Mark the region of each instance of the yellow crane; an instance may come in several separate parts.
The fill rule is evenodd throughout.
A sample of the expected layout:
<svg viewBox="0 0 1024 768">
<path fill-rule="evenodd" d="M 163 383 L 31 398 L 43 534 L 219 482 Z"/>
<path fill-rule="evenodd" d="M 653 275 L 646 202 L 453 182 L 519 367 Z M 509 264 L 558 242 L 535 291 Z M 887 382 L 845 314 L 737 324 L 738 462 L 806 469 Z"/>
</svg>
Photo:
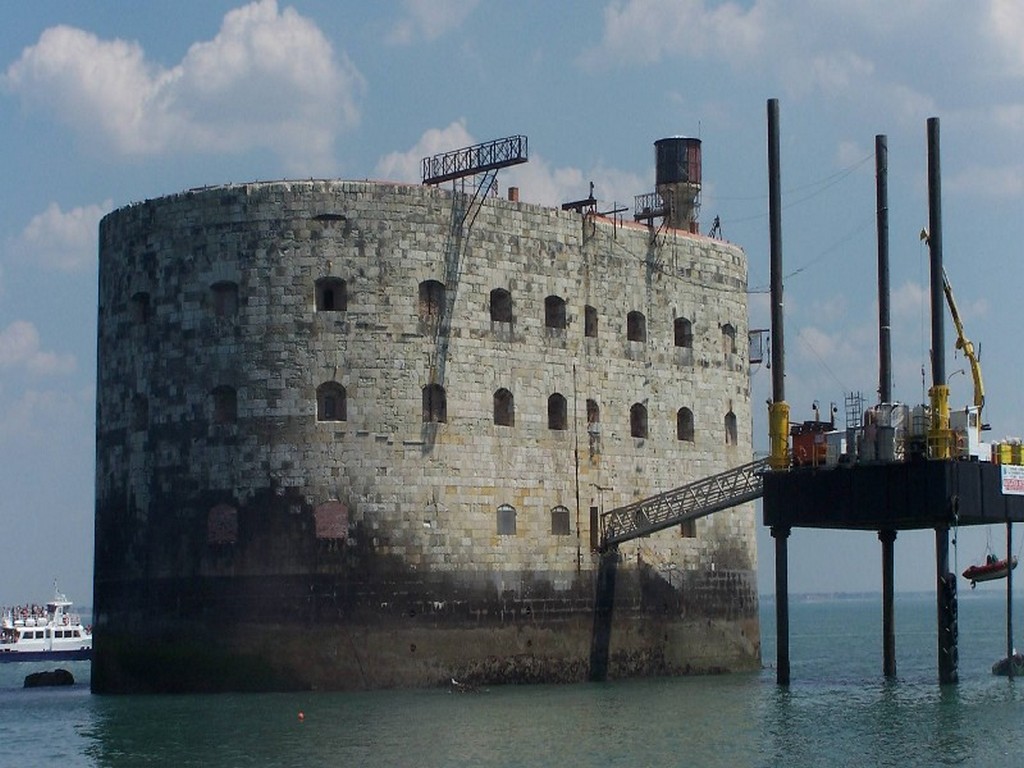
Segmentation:
<svg viewBox="0 0 1024 768">
<path fill-rule="evenodd" d="M 957 334 L 956 348 L 962 350 L 969 363 L 973 380 L 974 390 L 974 404 L 978 409 L 978 417 L 980 422 L 981 413 L 985 400 L 984 387 L 979 359 L 975 351 L 973 343 L 966 337 L 963 325 L 948 277 L 943 267 L 943 288 L 946 299 Z"/>
<path fill-rule="evenodd" d="M 971 456 L 981 456 L 986 450 L 981 440 L 981 432 L 987 428 L 982 421 L 982 411 L 985 400 L 984 387 L 979 359 L 972 342 L 967 338 L 948 276 L 944 267 L 942 273 L 943 289 L 947 303 L 957 334 L 956 348 L 962 350 L 970 365 L 974 388 L 974 399 L 973 408 L 966 409 L 964 426 L 968 433 L 967 453 Z M 932 424 L 929 430 L 929 454 L 936 458 L 948 458 L 953 445 L 948 402 L 949 387 L 945 382 L 935 384 L 929 392 L 931 396 Z M 929 233 L 922 228 L 919 239 L 930 245 Z"/>
</svg>

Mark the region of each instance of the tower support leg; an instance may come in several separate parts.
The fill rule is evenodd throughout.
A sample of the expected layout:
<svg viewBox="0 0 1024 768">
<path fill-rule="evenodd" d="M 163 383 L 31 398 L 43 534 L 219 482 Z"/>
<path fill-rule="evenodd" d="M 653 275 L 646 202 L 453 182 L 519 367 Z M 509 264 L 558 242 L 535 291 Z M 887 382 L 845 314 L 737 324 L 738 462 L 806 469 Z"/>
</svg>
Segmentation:
<svg viewBox="0 0 1024 768">
<path fill-rule="evenodd" d="M 940 684 L 958 683 L 958 639 L 956 575 L 949 571 L 949 530 L 947 526 L 936 528 L 937 613 L 938 617 L 938 668 Z"/>
<path fill-rule="evenodd" d="M 897 534 L 895 530 L 882 530 L 878 535 L 882 545 L 882 590 L 883 612 L 883 673 L 886 678 L 894 678 L 896 674 L 894 602 L 894 544 Z"/>
<path fill-rule="evenodd" d="M 1007 663 L 1008 675 L 1012 680 L 1014 676 L 1014 660 L 1012 606 L 1013 581 L 1012 522 L 1007 519 L 1006 526 L 1006 559 L 1008 566 L 1006 592 L 1006 609 L 1007 613 L 1006 630 L 1007 635 L 1006 640 L 1008 665 Z"/>
<path fill-rule="evenodd" d="M 788 582 L 788 538 L 790 534 L 790 528 L 785 526 L 772 526 L 771 534 L 775 541 L 775 588 L 777 651 L 777 684 L 789 686 L 790 680 L 789 627 Z"/>
</svg>

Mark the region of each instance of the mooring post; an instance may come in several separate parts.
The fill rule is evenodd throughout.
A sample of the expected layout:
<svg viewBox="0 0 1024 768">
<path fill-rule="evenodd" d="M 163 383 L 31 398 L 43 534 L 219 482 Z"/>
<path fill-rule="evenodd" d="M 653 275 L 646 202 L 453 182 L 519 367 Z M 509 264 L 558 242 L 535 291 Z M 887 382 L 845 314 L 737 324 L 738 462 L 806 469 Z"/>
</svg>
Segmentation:
<svg viewBox="0 0 1024 768">
<path fill-rule="evenodd" d="M 772 526 L 771 534 L 775 541 L 775 588 L 776 610 L 777 660 L 777 685 L 789 685 L 790 681 L 788 588 L 788 538 L 790 534 L 790 528 L 786 526 Z"/>
<path fill-rule="evenodd" d="M 883 673 L 885 677 L 893 679 L 896 675 L 894 601 L 894 544 L 897 534 L 896 530 L 883 530 L 877 533 L 882 544 L 882 589 L 883 611 Z"/>
<path fill-rule="evenodd" d="M 607 678 L 615 595 L 616 574 L 620 555 L 617 547 L 613 546 L 601 552 L 596 580 L 589 676 L 590 682 L 604 682 Z"/>
<path fill-rule="evenodd" d="M 957 612 L 956 575 L 949 571 L 949 526 L 941 526 L 936 529 L 937 610 L 938 616 L 938 654 L 939 684 L 958 683 Z"/>
</svg>

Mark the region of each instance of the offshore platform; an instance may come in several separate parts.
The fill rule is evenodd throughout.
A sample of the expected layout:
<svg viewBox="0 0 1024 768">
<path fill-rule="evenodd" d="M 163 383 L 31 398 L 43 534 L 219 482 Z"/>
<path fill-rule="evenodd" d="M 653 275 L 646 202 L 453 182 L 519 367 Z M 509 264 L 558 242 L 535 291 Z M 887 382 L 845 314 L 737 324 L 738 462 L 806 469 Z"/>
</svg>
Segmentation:
<svg viewBox="0 0 1024 768">
<path fill-rule="evenodd" d="M 979 361 L 965 333 L 943 265 L 939 118 L 927 120 L 929 229 L 921 235 L 929 247 L 932 384 L 928 404 L 908 405 L 892 401 L 888 253 L 887 139 L 880 134 L 875 141 L 878 253 L 879 353 L 879 403 L 864 410 L 859 396 L 846 398 L 847 429 L 836 429 L 834 417 L 791 424 L 785 393 L 779 118 L 778 100 L 770 99 L 767 104 L 771 281 L 772 399 L 769 403 L 769 457 L 604 514 L 603 545 L 606 555 L 598 581 L 591 669 L 599 671 L 607 649 L 617 544 L 763 496 L 763 520 L 774 538 L 778 684 L 790 684 L 788 584 L 788 539 L 793 527 L 877 531 L 881 545 L 883 621 L 883 672 L 886 677 L 896 676 L 894 601 L 894 545 L 898 531 L 931 529 L 935 531 L 938 682 L 958 682 L 957 576 L 949 570 L 950 529 L 959 526 L 1006 524 L 1007 548 L 1005 559 L 992 558 L 991 573 L 1007 579 L 1007 657 L 992 668 L 1013 675 L 1012 571 L 1016 561 L 1010 549 L 1013 522 L 1024 522 L 1024 459 L 1019 442 L 989 443 L 982 441 L 984 393 Z M 956 410 L 950 407 L 945 363 L 944 298 L 958 333 L 956 345 L 970 361 L 974 388 L 973 404 Z"/>
</svg>

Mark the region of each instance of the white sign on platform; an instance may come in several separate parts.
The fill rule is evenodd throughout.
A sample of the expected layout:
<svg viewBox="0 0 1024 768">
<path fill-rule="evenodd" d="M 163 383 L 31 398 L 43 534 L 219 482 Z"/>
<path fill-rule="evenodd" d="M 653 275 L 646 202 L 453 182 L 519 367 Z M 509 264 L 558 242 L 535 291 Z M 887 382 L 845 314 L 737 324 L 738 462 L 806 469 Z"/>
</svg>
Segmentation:
<svg viewBox="0 0 1024 768">
<path fill-rule="evenodd" d="M 1005 495 L 1024 495 L 1024 466 L 1010 465 L 1001 465 L 1002 493 Z"/>
</svg>

